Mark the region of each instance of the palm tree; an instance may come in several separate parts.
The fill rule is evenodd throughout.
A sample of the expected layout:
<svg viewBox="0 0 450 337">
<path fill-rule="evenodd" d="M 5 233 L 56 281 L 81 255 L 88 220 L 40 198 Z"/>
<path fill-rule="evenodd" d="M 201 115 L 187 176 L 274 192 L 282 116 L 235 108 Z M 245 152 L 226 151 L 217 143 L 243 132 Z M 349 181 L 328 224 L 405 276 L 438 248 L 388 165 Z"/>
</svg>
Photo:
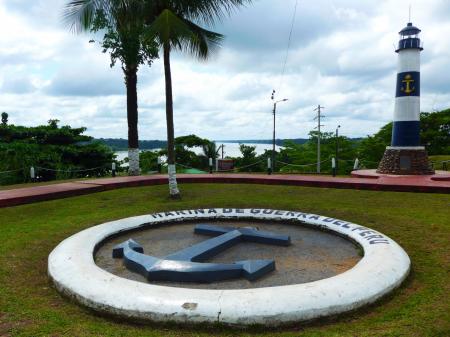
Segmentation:
<svg viewBox="0 0 450 337">
<path fill-rule="evenodd" d="M 145 3 L 141 0 L 72 0 L 64 7 L 63 16 L 66 21 L 76 33 L 84 31 L 95 33 L 101 31 L 105 32 L 101 44 L 104 52 L 109 51 L 111 58 L 111 67 L 115 65 L 117 59 L 121 62 L 126 86 L 127 100 L 128 142 L 129 175 L 139 175 L 140 171 L 139 166 L 138 114 L 137 87 L 137 73 L 140 65 L 146 63 L 151 64 L 153 59 L 158 57 L 158 50 L 156 45 L 152 43 L 142 43 L 142 36 L 145 26 L 145 22 L 143 14 Z"/>
<path fill-rule="evenodd" d="M 146 35 L 147 41 L 156 42 L 163 52 L 165 79 L 168 158 L 169 190 L 171 198 L 180 198 L 180 193 L 177 185 L 176 176 L 174 141 L 173 100 L 170 55 L 172 50 L 177 50 L 188 53 L 201 60 L 206 60 L 220 45 L 223 39 L 223 35 L 202 28 L 196 23 L 204 23 L 211 26 L 217 20 L 222 19 L 226 14 L 230 14 L 234 9 L 252 0 L 157 0 L 147 0 L 146 15 L 149 26 Z"/>
<path fill-rule="evenodd" d="M 207 159 L 212 158 L 215 160 L 218 156 L 218 152 L 217 147 L 215 142 L 211 141 L 209 141 L 209 142 L 203 145 L 202 146 L 203 155 L 207 158 Z"/>
</svg>

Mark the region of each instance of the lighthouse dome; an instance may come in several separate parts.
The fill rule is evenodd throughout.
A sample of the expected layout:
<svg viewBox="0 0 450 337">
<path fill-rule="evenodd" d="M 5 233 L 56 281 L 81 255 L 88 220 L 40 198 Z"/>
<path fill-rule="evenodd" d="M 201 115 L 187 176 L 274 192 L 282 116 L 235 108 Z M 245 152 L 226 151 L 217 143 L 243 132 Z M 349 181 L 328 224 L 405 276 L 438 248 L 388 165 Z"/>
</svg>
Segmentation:
<svg viewBox="0 0 450 337">
<path fill-rule="evenodd" d="M 399 33 L 402 36 L 407 36 L 416 35 L 420 33 L 421 31 L 420 29 L 414 26 L 413 25 L 411 22 L 409 22 L 406 27 L 402 29 Z"/>
<path fill-rule="evenodd" d="M 400 40 L 398 44 L 398 49 L 397 47 L 396 52 L 399 52 L 403 50 L 410 49 L 418 49 L 419 51 L 423 50 L 423 46 L 418 36 L 421 31 L 420 29 L 416 27 L 410 22 L 409 22 L 405 28 L 404 28 L 399 32 L 400 36 Z"/>
</svg>

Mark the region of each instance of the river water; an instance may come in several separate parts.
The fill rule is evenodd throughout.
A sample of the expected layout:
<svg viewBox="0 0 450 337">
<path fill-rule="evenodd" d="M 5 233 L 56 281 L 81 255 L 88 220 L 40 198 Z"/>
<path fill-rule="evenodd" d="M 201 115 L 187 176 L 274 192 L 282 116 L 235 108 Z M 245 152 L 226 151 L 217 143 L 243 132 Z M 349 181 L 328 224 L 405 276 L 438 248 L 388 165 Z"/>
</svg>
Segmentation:
<svg viewBox="0 0 450 337">
<path fill-rule="evenodd" d="M 241 155 L 239 148 L 240 144 L 236 143 L 224 143 L 224 158 L 228 156 L 229 157 L 240 157 Z M 245 145 L 250 146 L 256 146 L 255 152 L 259 155 L 263 154 L 265 150 L 272 150 L 272 144 L 259 144 L 245 143 Z M 115 153 L 117 156 L 117 160 L 122 160 L 128 156 L 128 151 L 118 151 Z M 198 154 L 202 154 L 202 148 L 192 148 L 193 151 Z M 276 145 L 276 152 L 283 148 Z M 216 146 L 219 147 L 222 143 L 216 143 Z M 219 151 L 219 157 L 221 157 L 221 151 Z M 156 151 L 157 149 L 151 150 Z"/>
</svg>

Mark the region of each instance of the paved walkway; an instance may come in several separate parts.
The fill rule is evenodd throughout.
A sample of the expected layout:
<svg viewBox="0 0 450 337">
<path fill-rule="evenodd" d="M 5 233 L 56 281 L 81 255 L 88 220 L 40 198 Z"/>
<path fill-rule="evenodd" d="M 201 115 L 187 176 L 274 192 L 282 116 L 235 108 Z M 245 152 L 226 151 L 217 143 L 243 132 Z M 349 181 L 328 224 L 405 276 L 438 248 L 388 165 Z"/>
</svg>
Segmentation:
<svg viewBox="0 0 450 337">
<path fill-rule="evenodd" d="M 387 176 L 377 177 L 361 170 L 360 177 L 347 178 L 323 176 L 285 175 L 241 174 L 204 174 L 196 175 L 178 174 L 177 178 L 179 183 L 242 183 L 276 185 L 287 185 L 332 188 L 357 189 L 387 191 L 440 193 L 450 193 L 450 180 L 434 180 L 429 176 Z M 5 207 L 86 194 L 120 188 L 167 184 L 167 175 L 152 175 L 150 176 L 126 177 L 107 178 L 31 187 L 0 191 L 0 207 Z"/>
</svg>

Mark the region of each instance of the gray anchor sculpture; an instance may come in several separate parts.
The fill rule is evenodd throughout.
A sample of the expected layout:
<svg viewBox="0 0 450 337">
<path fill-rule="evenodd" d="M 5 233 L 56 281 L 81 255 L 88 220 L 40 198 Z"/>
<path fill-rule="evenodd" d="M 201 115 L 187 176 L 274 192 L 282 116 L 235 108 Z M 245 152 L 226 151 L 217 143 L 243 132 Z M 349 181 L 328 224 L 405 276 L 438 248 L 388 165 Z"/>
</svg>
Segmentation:
<svg viewBox="0 0 450 337">
<path fill-rule="evenodd" d="M 206 225 L 201 224 L 195 227 L 194 233 L 207 235 L 215 237 L 169 255 L 162 259 L 144 254 L 143 247 L 135 241 L 130 239 L 118 245 L 113 248 L 113 258 L 124 258 L 124 263 L 127 268 L 144 276 L 148 280 L 159 280 L 179 282 L 196 282 L 209 283 L 233 278 L 244 277 L 248 280 L 252 281 L 274 270 L 275 266 L 274 260 L 251 260 L 239 261 L 230 264 L 208 263 L 201 262 L 212 257 L 238 243 L 245 241 L 284 246 L 288 246 L 290 242 L 289 236 L 275 234 L 270 232 L 260 231 L 254 228 L 237 228 Z"/>
</svg>

